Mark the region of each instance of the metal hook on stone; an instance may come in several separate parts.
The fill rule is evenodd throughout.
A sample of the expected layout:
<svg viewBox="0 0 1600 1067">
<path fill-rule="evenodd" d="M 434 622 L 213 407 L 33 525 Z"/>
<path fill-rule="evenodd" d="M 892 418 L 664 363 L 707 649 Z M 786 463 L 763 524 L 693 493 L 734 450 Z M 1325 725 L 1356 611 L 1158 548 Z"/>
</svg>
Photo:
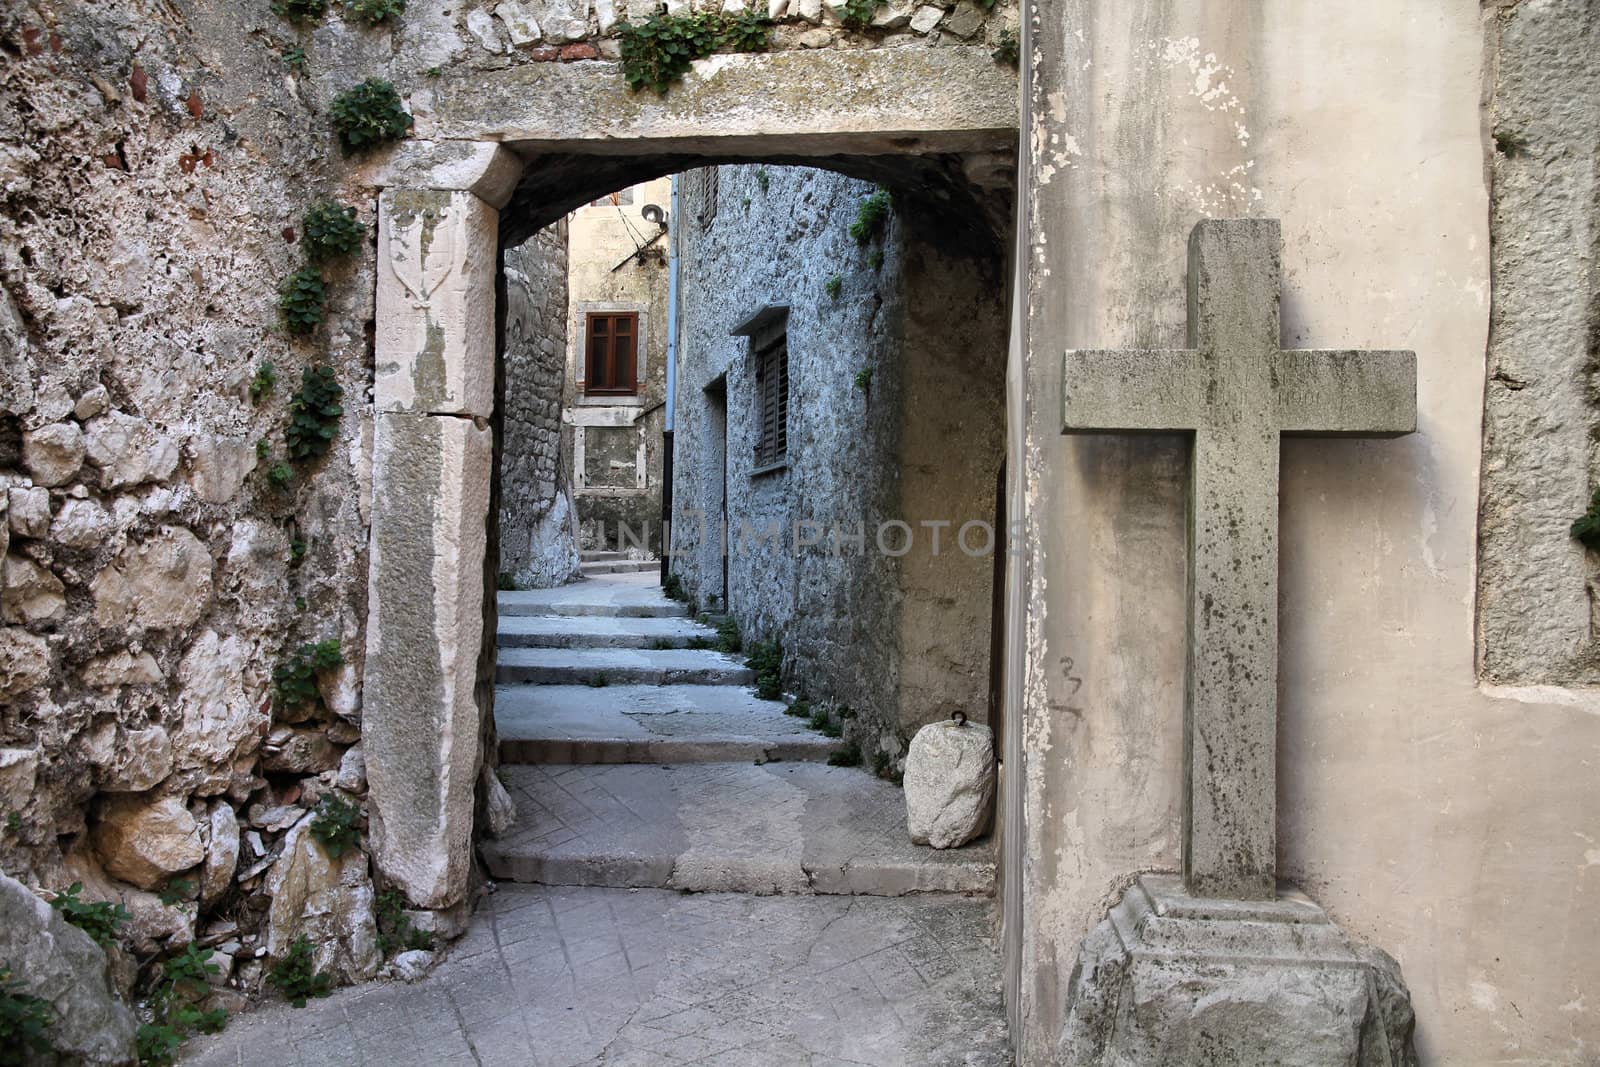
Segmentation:
<svg viewBox="0 0 1600 1067">
<path fill-rule="evenodd" d="M 965 726 L 968 720 L 967 716 L 964 712 L 957 710 L 952 713 L 951 719 L 958 727 Z"/>
</svg>

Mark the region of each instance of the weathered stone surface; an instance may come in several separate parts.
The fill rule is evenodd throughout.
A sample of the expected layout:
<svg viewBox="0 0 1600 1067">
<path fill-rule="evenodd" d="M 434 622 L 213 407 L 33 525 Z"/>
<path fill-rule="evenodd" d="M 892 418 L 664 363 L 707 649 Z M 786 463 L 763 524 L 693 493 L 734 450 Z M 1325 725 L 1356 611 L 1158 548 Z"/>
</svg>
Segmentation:
<svg viewBox="0 0 1600 1067">
<path fill-rule="evenodd" d="M 45 624 L 58 622 L 64 618 L 66 606 L 63 584 L 52 572 L 27 558 L 13 553 L 6 556 L 0 569 L 0 618 L 11 624 Z"/>
<path fill-rule="evenodd" d="M 938 25 L 945 13 L 942 8 L 932 5 L 924 5 L 917 7 L 910 20 L 909 24 L 912 30 L 920 34 L 926 34 Z"/>
<path fill-rule="evenodd" d="M 127 487 L 165 480 L 174 474 L 181 455 L 175 442 L 149 425 L 144 419 L 114 411 L 90 421 L 86 429 L 86 456 L 90 464 L 100 469 L 102 487 L 108 489 Z"/>
<path fill-rule="evenodd" d="M 82 430 L 75 422 L 59 422 L 44 426 L 25 434 L 23 440 L 23 462 L 37 486 L 58 486 L 72 481 L 78 474 L 85 456 L 85 447 Z"/>
<path fill-rule="evenodd" d="M 109 391 L 102 385 L 95 385 L 83 393 L 75 402 L 73 413 L 80 421 L 86 421 L 107 411 L 110 406 Z"/>
<path fill-rule="evenodd" d="M 971 38 L 983 26 L 983 13 L 969 0 L 962 0 L 945 22 L 943 28 L 956 36 L 964 39 Z"/>
<path fill-rule="evenodd" d="M 1369 1064 L 1414 1065 L 1412 1010 L 1396 964 L 1380 951 L 1352 944 L 1315 903 L 1296 891 L 1254 903 L 1191 897 L 1175 876 L 1144 875 L 1131 887 L 1109 917 L 1084 940 L 1068 992 L 1068 1015 L 1055 1062 L 1088 1065 L 1211 1065 L 1223 1060 L 1239 1067 Z"/>
<path fill-rule="evenodd" d="M 130 1008 L 119 999 L 112 985 L 106 955 L 83 931 L 67 922 L 60 913 L 18 881 L 0 873 L 0 956 L 29 994 L 49 1001 L 53 1022 L 47 1034 L 53 1048 L 76 1063 L 130 1067 L 138 1061 L 135 1039 L 138 1022 Z"/>
<path fill-rule="evenodd" d="M 395 188 L 463 191 L 471 194 L 497 209 L 506 206 L 526 165 L 515 153 L 500 145 L 481 141 L 445 141 L 409 140 L 399 147 L 393 155 L 382 160 L 372 175 L 373 184 Z M 488 13 L 476 8 L 474 13 L 489 18 Z"/>
<path fill-rule="evenodd" d="M 381 413 L 374 438 L 374 504 L 369 560 L 369 614 L 363 706 L 363 745 L 368 766 L 372 844 L 378 868 L 418 906 L 445 907 L 462 900 L 466 888 L 478 755 L 475 744 L 458 740 L 477 737 L 480 714 L 475 698 L 477 652 L 483 633 L 483 560 L 492 458 L 490 432 L 464 419 Z"/>
<path fill-rule="evenodd" d="M 215 631 L 206 630 L 192 643 L 178 667 L 177 679 L 181 687 L 178 704 L 182 719 L 173 739 L 178 768 L 227 776 L 235 758 L 254 748 L 271 717 L 269 710 L 261 705 L 260 695 L 246 690 L 244 674 L 251 657 L 250 646 L 233 634 L 223 639 Z"/>
<path fill-rule="evenodd" d="M 475 8 L 467 14 L 466 23 L 467 29 L 483 48 L 492 53 L 501 53 L 505 47 L 500 28 L 493 14 L 482 8 Z"/>
<path fill-rule="evenodd" d="M 587 34 L 589 0 L 536 0 L 530 5 L 546 39 L 558 43 L 564 43 L 582 40 Z"/>
<path fill-rule="evenodd" d="M 343 753 L 339 763 L 338 772 L 333 784 L 336 788 L 357 795 L 365 792 L 367 788 L 367 775 L 364 751 L 361 745 L 357 743 Z"/>
<path fill-rule="evenodd" d="M 1282 436 L 1391 437 L 1416 431 L 1416 353 L 1404 351 L 1280 350 L 1281 233 L 1277 219 L 1205 219 L 1194 226 L 1188 245 L 1189 349 L 1067 352 L 1062 361 L 1063 433 L 1193 432 L 1189 515 L 1189 669 L 1184 736 L 1186 748 L 1184 874 L 1197 894 L 1248 899 L 1270 899 L 1276 887 L 1276 725 L 1277 721 L 1279 460 Z"/>
<path fill-rule="evenodd" d="M 204 544 L 184 527 L 167 528 L 141 543 L 129 545 L 89 583 L 95 599 L 95 620 L 105 626 L 127 626 L 155 629 L 184 626 L 194 622 L 205 612 L 212 588 L 212 559 Z"/>
<path fill-rule="evenodd" d="M 19 696 L 49 678 L 50 660 L 48 644 L 44 639 L 18 628 L 0 628 L 0 698 L 9 699 Z"/>
<path fill-rule="evenodd" d="M 202 501 L 214 504 L 222 504 L 231 500 L 257 465 L 258 457 L 253 442 L 240 438 L 206 435 L 202 435 L 189 439 L 188 448 L 191 485 Z"/>
<path fill-rule="evenodd" d="M 487 203 L 464 191 L 386 189 L 379 201 L 377 317 L 374 386 L 377 411 L 487 416 L 492 412 L 495 350 L 495 284 L 498 214 Z"/>
<path fill-rule="evenodd" d="M 201 863 L 205 857 L 197 824 L 181 798 L 169 796 L 153 800 L 136 796 L 113 798 L 103 805 L 91 832 L 96 852 L 108 873 L 143 889 L 154 890 L 165 884 L 168 879 Z"/>
<path fill-rule="evenodd" d="M 156 684 L 163 680 L 163 675 L 154 657 L 148 652 L 131 653 L 125 649 L 91 660 L 82 670 L 81 677 L 84 684 L 98 688 L 114 688 L 125 685 Z"/>
<path fill-rule="evenodd" d="M 374 913 L 374 893 L 367 869 L 367 856 L 357 848 L 347 851 L 337 859 L 330 858 L 310 832 L 311 816 L 306 816 L 288 833 L 281 856 L 269 871 L 265 889 L 271 900 L 266 948 L 271 959 L 281 959 L 297 937 L 305 936 L 315 948 L 315 967 L 344 983 L 372 978 L 381 963 Z"/>
<path fill-rule="evenodd" d="M 539 24 L 531 12 L 530 5 L 514 0 L 505 0 L 494 8 L 494 13 L 503 25 L 506 33 L 513 46 L 522 47 L 538 43 L 543 38 Z"/>
<path fill-rule="evenodd" d="M 993 806 L 995 769 L 992 731 L 986 726 L 973 723 L 960 724 L 946 721 L 924 725 L 912 740 L 905 762 L 904 779 L 908 831 L 913 842 L 939 848 L 959 847 L 986 831 Z"/>
<path fill-rule="evenodd" d="M 159 784 L 171 773 L 173 765 L 172 747 L 166 730 L 157 724 L 140 730 L 123 730 L 116 746 L 114 756 L 109 765 L 98 777 L 98 784 L 102 791 L 109 793 L 146 791 Z"/>
<path fill-rule="evenodd" d="M 15 537 L 42 538 L 47 534 L 50 524 L 50 506 L 48 490 L 42 487 L 23 487 L 11 487 L 8 491 L 8 517 L 10 533 Z"/>
<path fill-rule="evenodd" d="M 418 982 L 427 975 L 434 961 L 434 953 L 423 950 L 409 950 L 397 954 L 389 965 L 395 978 L 410 983 Z"/>
<path fill-rule="evenodd" d="M 321 730 L 281 727 L 271 731 L 262 748 L 262 768 L 271 772 L 284 773 L 314 774 L 339 767 L 340 752 L 327 738 Z"/>
<path fill-rule="evenodd" d="M 37 748 L 9 748 L 0 748 L 0 809 L 9 812 L 19 812 L 33 799 L 40 754 Z"/>
<path fill-rule="evenodd" d="M 516 825 L 518 816 L 515 804 L 509 793 L 496 774 L 486 767 L 483 777 L 486 798 L 485 806 L 488 834 L 493 837 L 501 837 Z"/>
<path fill-rule="evenodd" d="M 104 542 L 116 528 L 116 522 L 108 511 L 93 499 L 66 499 L 58 509 L 49 531 L 50 539 L 73 548 L 88 549 L 95 548 Z"/>
<path fill-rule="evenodd" d="M 215 802 L 209 808 L 205 847 L 206 851 L 201 872 L 199 890 L 202 905 L 208 907 L 215 903 L 229 887 L 237 868 L 240 851 L 240 829 L 237 817 L 231 805 L 225 802 Z"/>
</svg>

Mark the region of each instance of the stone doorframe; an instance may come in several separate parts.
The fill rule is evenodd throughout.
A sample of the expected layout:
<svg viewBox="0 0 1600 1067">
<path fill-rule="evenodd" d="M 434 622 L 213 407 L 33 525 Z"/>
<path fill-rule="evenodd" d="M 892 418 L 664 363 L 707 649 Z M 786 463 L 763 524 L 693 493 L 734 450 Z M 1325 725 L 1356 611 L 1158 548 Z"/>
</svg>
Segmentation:
<svg viewBox="0 0 1600 1067">
<path fill-rule="evenodd" d="M 520 229 L 543 224 L 607 191 L 630 168 L 579 167 L 560 181 L 561 200 L 528 207 L 526 186 L 552 159 L 642 157 L 673 161 L 669 168 L 742 160 L 840 167 L 841 159 L 951 158 L 1016 151 L 1017 79 L 979 47 L 716 56 L 664 98 L 628 94 L 613 63 L 541 64 L 440 79 L 432 114 L 418 117 L 419 135 L 364 177 L 379 191 L 369 589 L 362 736 L 368 768 L 371 847 L 378 870 L 418 908 L 452 909 L 466 902 L 485 708 L 477 695 L 487 602 L 485 570 L 493 461 L 492 433 L 496 364 L 496 290 L 502 211 L 517 194 Z M 1020 420 L 1011 420 L 1007 452 L 1020 456 Z M 1011 708 L 1004 719 L 1013 731 L 1023 718 Z"/>
</svg>

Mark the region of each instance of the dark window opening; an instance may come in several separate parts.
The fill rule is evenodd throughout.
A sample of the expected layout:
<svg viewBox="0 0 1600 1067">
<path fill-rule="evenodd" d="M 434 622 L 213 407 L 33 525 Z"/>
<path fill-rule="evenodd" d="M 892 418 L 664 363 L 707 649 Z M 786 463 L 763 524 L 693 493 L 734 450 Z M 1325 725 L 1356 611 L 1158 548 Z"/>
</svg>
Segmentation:
<svg viewBox="0 0 1600 1067">
<path fill-rule="evenodd" d="M 637 391 L 638 314 L 634 312 L 620 313 L 589 313 L 586 323 L 586 359 L 585 392 L 591 395 L 634 395 Z"/>
<path fill-rule="evenodd" d="M 755 352 L 757 405 L 756 417 L 758 434 L 754 462 L 758 469 L 779 464 L 786 459 L 787 444 L 788 378 L 786 333 L 779 331 L 769 339 L 764 339 Z"/>
</svg>

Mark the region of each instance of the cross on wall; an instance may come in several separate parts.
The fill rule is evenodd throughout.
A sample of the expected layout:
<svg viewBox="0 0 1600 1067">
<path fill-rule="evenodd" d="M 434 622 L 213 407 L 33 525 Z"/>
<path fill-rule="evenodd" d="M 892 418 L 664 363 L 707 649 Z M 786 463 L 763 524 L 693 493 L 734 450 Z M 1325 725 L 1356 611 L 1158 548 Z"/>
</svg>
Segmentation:
<svg viewBox="0 0 1600 1067">
<path fill-rule="evenodd" d="M 1063 361 L 1063 433 L 1186 433 L 1192 435 L 1188 530 L 1188 653 L 1184 740 L 1183 873 L 1190 893 L 1210 897 L 1269 899 L 1276 894 L 1277 531 L 1280 436 L 1394 437 L 1416 430 L 1416 356 L 1408 350 L 1280 350 L 1281 233 L 1277 219 L 1201 220 L 1191 233 L 1188 248 L 1188 336 L 1186 349 L 1067 351 Z"/>
</svg>

